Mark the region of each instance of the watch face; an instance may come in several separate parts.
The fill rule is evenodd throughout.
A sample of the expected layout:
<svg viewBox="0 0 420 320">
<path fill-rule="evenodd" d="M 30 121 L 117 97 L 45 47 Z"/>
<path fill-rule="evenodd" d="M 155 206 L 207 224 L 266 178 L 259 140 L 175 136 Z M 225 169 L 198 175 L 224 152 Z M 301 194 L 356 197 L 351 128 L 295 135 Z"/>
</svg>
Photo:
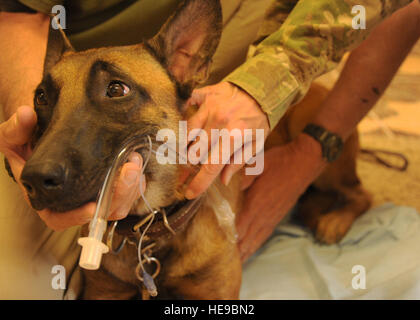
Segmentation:
<svg viewBox="0 0 420 320">
<path fill-rule="evenodd" d="M 326 157 L 329 162 L 333 161 L 337 159 L 341 153 L 343 145 L 340 137 L 337 136 L 333 134 L 332 134 L 324 141 L 325 145 L 325 149 L 327 152 Z"/>
<path fill-rule="evenodd" d="M 323 158 L 330 162 L 331 162 L 337 159 L 341 153 L 343 148 L 343 143 L 341 138 L 339 135 L 332 133 L 321 127 L 315 124 L 309 124 L 304 128 L 303 132 L 311 136 L 321 144 L 322 148 L 322 154 Z"/>
</svg>

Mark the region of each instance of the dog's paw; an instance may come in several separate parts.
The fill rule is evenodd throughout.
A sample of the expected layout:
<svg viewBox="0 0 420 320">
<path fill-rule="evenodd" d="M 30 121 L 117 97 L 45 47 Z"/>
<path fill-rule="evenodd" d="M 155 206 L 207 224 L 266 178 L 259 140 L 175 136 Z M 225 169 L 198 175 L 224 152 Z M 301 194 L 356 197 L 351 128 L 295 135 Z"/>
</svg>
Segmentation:
<svg viewBox="0 0 420 320">
<path fill-rule="evenodd" d="M 316 240 L 321 243 L 328 244 L 332 244 L 337 243 L 343 238 L 350 228 L 352 224 L 355 219 L 354 213 L 349 211 L 344 211 L 336 210 L 338 211 L 333 211 L 320 216 L 318 219 L 318 221 L 315 233 Z"/>
</svg>

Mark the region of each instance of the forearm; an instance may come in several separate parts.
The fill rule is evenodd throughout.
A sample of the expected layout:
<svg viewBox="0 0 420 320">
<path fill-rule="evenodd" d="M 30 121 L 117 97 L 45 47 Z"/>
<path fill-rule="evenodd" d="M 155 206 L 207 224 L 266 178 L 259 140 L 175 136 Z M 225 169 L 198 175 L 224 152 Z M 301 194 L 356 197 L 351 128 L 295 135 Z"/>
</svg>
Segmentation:
<svg viewBox="0 0 420 320">
<path fill-rule="evenodd" d="M 20 105 L 33 105 L 33 92 L 41 80 L 42 76 L 43 64 L 46 50 L 49 19 L 47 15 L 43 14 L 11 13 L 0 12 L 0 47 L 2 51 L 0 62 L 0 103 L 5 119 L 9 118 Z"/>
<path fill-rule="evenodd" d="M 362 45 L 352 52 L 339 79 L 314 122 L 321 125 L 331 131 L 337 133 L 344 138 L 348 137 L 360 121 L 376 103 L 389 84 L 402 63 L 420 36 L 420 3 L 416 1 L 408 6 L 398 11 L 376 28 Z"/>
</svg>

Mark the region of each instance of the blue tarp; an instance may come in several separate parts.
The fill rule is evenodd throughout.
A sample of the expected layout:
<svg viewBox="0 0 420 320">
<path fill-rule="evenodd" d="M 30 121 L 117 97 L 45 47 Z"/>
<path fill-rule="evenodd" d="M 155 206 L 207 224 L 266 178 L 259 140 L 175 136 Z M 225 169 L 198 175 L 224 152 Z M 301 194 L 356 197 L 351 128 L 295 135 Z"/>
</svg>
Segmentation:
<svg viewBox="0 0 420 320">
<path fill-rule="evenodd" d="M 356 220 L 348 234 L 338 244 L 329 246 L 320 244 L 315 241 L 310 231 L 290 220 L 279 224 L 270 240 L 250 259 L 244 267 L 241 299 L 420 299 L 420 216 L 416 209 L 386 204 L 369 211 Z M 365 289 L 359 287 L 363 282 L 363 274 L 365 274 Z"/>
</svg>

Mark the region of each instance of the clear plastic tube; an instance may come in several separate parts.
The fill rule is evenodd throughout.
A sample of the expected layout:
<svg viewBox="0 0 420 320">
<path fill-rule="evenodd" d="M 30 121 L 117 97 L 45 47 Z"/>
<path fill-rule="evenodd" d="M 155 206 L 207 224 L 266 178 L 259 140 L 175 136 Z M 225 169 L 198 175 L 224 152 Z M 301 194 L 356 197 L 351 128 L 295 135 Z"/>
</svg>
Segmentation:
<svg viewBox="0 0 420 320">
<path fill-rule="evenodd" d="M 129 155 L 134 151 L 138 149 L 151 144 L 150 138 L 145 138 L 143 134 L 142 136 L 135 136 L 129 139 L 125 144 L 114 160 L 108 172 L 98 198 L 95 214 L 89 225 L 89 232 L 88 237 L 79 238 L 78 242 L 82 247 L 79 265 L 83 268 L 90 270 L 95 270 L 99 269 L 103 253 L 104 254 L 110 250 L 102 241 L 102 239 L 107 227 L 107 221 L 110 213 L 110 209 L 114 188 L 113 189 L 114 182 L 120 167 L 125 163 Z"/>
</svg>

